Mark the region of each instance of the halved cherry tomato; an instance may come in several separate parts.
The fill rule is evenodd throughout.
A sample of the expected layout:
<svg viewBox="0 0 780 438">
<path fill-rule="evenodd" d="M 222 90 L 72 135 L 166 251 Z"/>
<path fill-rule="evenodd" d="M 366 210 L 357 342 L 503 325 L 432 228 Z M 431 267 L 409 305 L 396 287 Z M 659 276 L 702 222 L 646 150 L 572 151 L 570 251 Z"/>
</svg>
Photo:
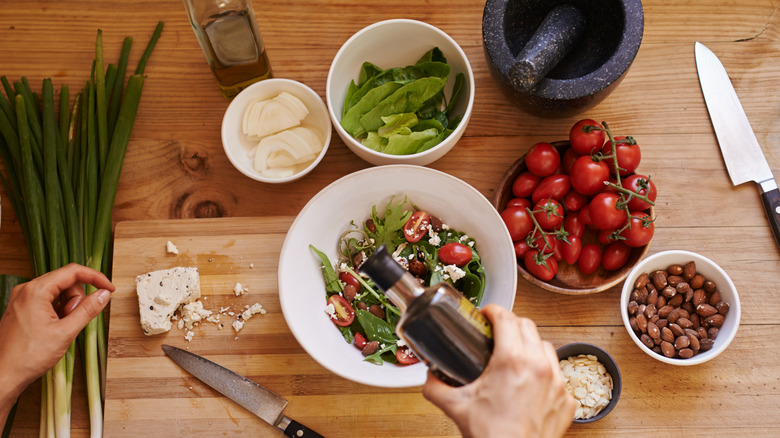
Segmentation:
<svg viewBox="0 0 780 438">
<path fill-rule="evenodd" d="M 570 175 L 572 187 L 578 192 L 584 195 L 593 195 L 601 191 L 604 187 L 604 182 L 609 178 L 609 168 L 604 160 L 598 161 L 594 161 L 590 156 L 584 155 L 576 160 L 574 164 Z"/>
<path fill-rule="evenodd" d="M 622 241 L 618 241 L 611 244 L 604 249 L 602 260 L 602 266 L 607 270 L 617 270 L 625 265 L 630 255 L 632 248 L 627 245 Z"/>
<path fill-rule="evenodd" d="M 623 187 L 632 191 L 640 195 L 646 196 L 650 201 L 655 202 L 657 195 L 657 190 L 653 181 L 645 176 L 637 174 L 625 178 L 622 182 Z M 628 206 L 631 211 L 644 211 L 650 208 L 651 205 L 641 199 L 633 198 L 629 201 Z"/>
<path fill-rule="evenodd" d="M 575 235 L 581 238 L 585 231 L 585 224 L 581 220 L 577 212 L 573 212 L 566 215 L 564 219 L 564 229 L 571 235 Z"/>
<path fill-rule="evenodd" d="M 649 219 L 649 215 L 643 212 L 632 212 L 631 215 L 630 228 L 624 229 L 621 235 L 626 238 L 625 243 L 631 247 L 640 247 L 645 245 L 650 242 L 654 234 L 654 223 L 649 221 L 648 222 L 648 227 L 644 226 L 644 217 Z"/>
<path fill-rule="evenodd" d="M 534 207 L 534 218 L 544 230 L 550 231 L 560 226 L 563 221 L 563 208 L 561 204 L 555 200 L 548 198 L 537 202 Z"/>
<path fill-rule="evenodd" d="M 558 245 L 561 249 L 562 254 L 565 261 L 569 264 L 574 265 L 579 258 L 582 250 L 582 241 L 579 236 L 570 234 L 568 237 L 568 242 L 564 241 L 560 241 Z"/>
<path fill-rule="evenodd" d="M 339 295 L 332 295 L 328 300 L 328 304 L 332 304 L 335 310 L 332 317 L 330 319 L 335 324 L 344 327 L 351 325 L 355 318 L 355 313 L 353 308 L 346 300 L 346 299 Z"/>
<path fill-rule="evenodd" d="M 575 152 L 582 155 L 592 153 L 594 149 L 600 150 L 607 138 L 606 133 L 600 130 L 592 130 L 589 132 L 584 132 L 583 128 L 590 125 L 602 128 L 602 126 L 594 120 L 590 119 L 584 119 L 577 122 L 571 129 L 569 135 L 569 139 L 571 147 Z"/>
<path fill-rule="evenodd" d="M 578 262 L 579 269 L 583 274 L 588 275 L 596 271 L 600 265 L 602 256 L 600 248 L 595 244 L 588 244 L 583 247 Z"/>
<path fill-rule="evenodd" d="M 641 160 L 641 152 L 638 144 L 627 144 L 626 142 L 622 142 L 619 140 L 625 140 L 626 137 L 622 136 L 620 137 L 615 137 L 616 143 L 616 148 L 617 160 L 621 176 L 629 175 L 635 171 Z M 605 155 L 612 155 L 612 146 L 611 142 L 607 141 L 602 148 L 602 153 Z M 613 163 L 610 163 L 610 173 L 614 175 L 614 167 Z"/>
<path fill-rule="evenodd" d="M 514 207 L 518 207 L 523 208 L 523 209 L 532 207 L 533 204 L 529 199 L 525 198 L 521 198 L 517 197 L 519 198 L 513 198 L 508 201 L 506 207 L 504 208 Z"/>
<path fill-rule="evenodd" d="M 408 242 L 418 242 L 422 237 L 428 233 L 428 229 L 431 223 L 430 216 L 427 212 L 421 211 L 416 211 L 405 224 L 403 228 L 403 232 L 405 237 Z"/>
<path fill-rule="evenodd" d="M 524 171 L 513 181 L 512 190 L 515 197 L 529 197 L 540 182 L 542 178 L 533 174 L 529 171 Z"/>
<path fill-rule="evenodd" d="M 532 250 L 525 254 L 524 259 L 524 265 L 529 272 L 536 277 L 544 281 L 549 281 L 558 273 L 558 264 L 554 257 L 549 257 L 545 260 L 536 260 L 536 255 L 540 253 L 536 250 Z"/>
<path fill-rule="evenodd" d="M 532 193 L 532 199 L 534 203 L 544 199 L 550 198 L 559 201 L 563 199 L 566 194 L 570 191 L 571 184 L 569 175 L 561 174 L 555 174 L 544 178 Z"/>
<path fill-rule="evenodd" d="M 354 276 L 351 273 L 344 271 L 340 272 L 339 273 L 339 280 L 347 284 L 351 284 L 357 288 L 359 290 L 361 286 L 359 280 Z"/>
<path fill-rule="evenodd" d="M 362 350 L 368 342 L 368 341 L 364 334 L 360 332 L 356 332 L 354 336 L 354 345 L 355 345 L 357 349 Z"/>
<path fill-rule="evenodd" d="M 625 211 L 617 207 L 617 204 L 620 200 L 620 196 L 613 193 L 599 193 L 590 201 L 589 208 L 590 217 L 594 226 L 601 230 L 615 229 L 626 223 L 627 219 Z"/>
<path fill-rule="evenodd" d="M 525 238 L 532 229 L 533 229 L 534 225 L 530 215 L 525 208 L 515 207 L 511 207 L 504 210 L 500 215 L 504 222 L 508 230 L 513 241 L 517 241 Z"/>
<path fill-rule="evenodd" d="M 579 193 L 574 190 L 570 190 L 565 196 L 563 200 L 563 204 L 565 208 L 569 211 L 578 211 L 587 204 L 587 197 Z"/>
<path fill-rule="evenodd" d="M 560 166 L 561 160 L 560 156 L 557 150 L 551 143 L 541 142 L 535 144 L 530 148 L 525 157 L 525 164 L 529 171 L 540 177 L 545 177 L 554 174 Z"/>
<path fill-rule="evenodd" d="M 403 365 L 409 365 L 414 364 L 419 362 L 421 360 L 414 353 L 412 350 L 407 347 L 402 347 L 397 349 L 396 353 L 396 357 L 399 363 Z"/>
<path fill-rule="evenodd" d="M 458 242 L 451 242 L 444 245 L 439 249 L 438 254 L 439 259 L 445 264 L 448 265 L 465 266 L 472 258 L 472 251 L 470 247 Z"/>
</svg>

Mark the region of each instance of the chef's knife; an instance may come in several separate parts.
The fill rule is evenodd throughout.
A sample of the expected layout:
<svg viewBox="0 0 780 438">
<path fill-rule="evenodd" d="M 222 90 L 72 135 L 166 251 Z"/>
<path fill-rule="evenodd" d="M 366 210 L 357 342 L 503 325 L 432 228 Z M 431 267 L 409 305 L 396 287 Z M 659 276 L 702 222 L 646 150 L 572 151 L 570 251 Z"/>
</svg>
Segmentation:
<svg viewBox="0 0 780 438">
<path fill-rule="evenodd" d="M 181 367 L 214 389 L 237 403 L 270 424 L 282 430 L 286 436 L 296 438 L 324 438 L 320 434 L 285 416 L 283 412 L 288 403 L 286 399 L 249 379 L 202 357 L 179 348 L 168 345 L 162 345 L 163 351 Z"/>
<path fill-rule="evenodd" d="M 733 184 L 738 185 L 748 181 L 755 181 L 760 187 L 762 202 L 777 244 L 780 246 L 780 192 L 769 167 L 725 69 L 715 54 L 702 44 L 695 42 L 695 56 L 697 69 L 703 94 L 728 172 Z"/>
</svg>

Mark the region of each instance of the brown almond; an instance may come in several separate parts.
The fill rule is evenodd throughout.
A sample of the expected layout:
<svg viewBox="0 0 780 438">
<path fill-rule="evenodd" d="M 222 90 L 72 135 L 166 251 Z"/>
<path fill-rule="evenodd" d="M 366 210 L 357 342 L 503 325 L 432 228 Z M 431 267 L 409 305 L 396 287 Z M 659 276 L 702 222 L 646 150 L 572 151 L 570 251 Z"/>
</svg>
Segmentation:
<svg viewBox="0 0 780 438">
<path fill-rule="evenodd" d="M 679 357 L 683 359 L 688 359 L 690 358 L 694 355 L 694 351 L 690 348 L 685 348 L 678 351 L 678 353 Z"/>
<path fill-rule="evenodd" d="M 631 301 L 638 302 L 639 297 L 639 293 L 638 289 L 634 289 L 631 293 L 629 299 Z"/>
<path fill-rule="evenodd" d="M 368 310 L 368 308 L 367 304 L 359 300 L 357 305 L 359 310 Z"/>
<path fill-rule="evenodd" d="M 684 335 L 684 329 L 683 331 L 682 327 L 675 323 L 670 323 L 668 326 L 674 335 L 675 337 Z"/>
<path fill-rule="evenodd" d="M 665 286 L 661 291 L 662 296 L 663 296 L 668 299 L 672 298 L 673 297 L 677 294 L 677 290 L 674 287 L 670 286 Z"/>
<path fill-rule="evenodd" d="M 695 289 L 694 294 L 692 299 L 692 303 L 695 307 L 706 302 L 707 296 L 705 290 L 701 289 Z"/>
<path fill-rule="evenodd" d="M 694 290 L 697 289 L 702 288 L 704 283 L 706 279 L 700 274 L 696 274 L 691 280 L 690 278 L 690 288 L 691 286 Z"/>
<path fill-rule="evenodd" d="M 654 346 L 652 349 L 652 351 L 660 355 L 662 355 L 663 354 L 661 349 L 660 346 Z"/>
<path fill-rule="evenodd" d="M 689 280 L 693 278 L 695 276 L 696 272 L 696 267 L 695 262 L 691 261 L 692 262 L 688 262 L 683 268 L 683 272 L 682 275 L 685 279 Z"/>
<path fill-rule="evenodd" d="M 647 302 L 648 292 L 646 288 L 641 288 L 637 290 L 637 296 L 636 301 L 640 304 L 647 304 Z"/>
<path fill-rule="evenodd" d="M 654 316 L 649 319 L 648 318 L 648 322 L 651 322 L 655 324 L 659 321 L 660 318 L 659 317 L 656 313 Z"/>
<path fill-rule="evenodd" d="M 663 353 L 663 355 L 669 358 L 671 358 L 675 357 L 676 353 L 676 351 L 672 343 L 665 341 L 661 343 L 661 349 Z"/>
<path fill-rule="evenodd" d="M 635 283 L 635 289 L 638 289 L 643 288 L 647 285 L 650 280 L 649 279 L 649 275 L 646 273 L 642 273 L 637 279 Z"/>
<path fill-rule="evenodd" d="M 667 306 L 667 299 L 661 295 L 661 296 L 658 297 L 658 300 L 656 304 L 656 307 L 660 309 L 660 308 L 665 306 L 666 304 Z"/>
<path fill-rule="evenodd" d="M 714 340 L 710 338 L 705 338 L 700 341 L 700 351 L 706 351 L 710 350 L 713 346 L 714 344 Z"/>
<path fill-rule="evenodd" d="M 651 349 L 655 346 L 655 344 L 653 340 L 646 334 L 642 334 L 640 337 L 640 341 L 646 346 Z"/>
<path fill-rule="evenodd" d="M 652 322 L 648 322 L 647 327 L 647 333 L 651 338 L 656 339 L 660 338 L 660 331 L 658 327 Z"/>
<path fill-rule="evenodd" d="M 695 308 L 692 304 L 691 302 L 685 302 L 681 304 L 681 308 L 690 314 L 696 313 L 695 312 Z"/>
<path fill-rule="evenodd" d="M 683 293 L 681 294 L 686 294 L 689 292 L 693 293 L 693 289 L 689 284 L 689 283 L 683 281 L 676 284 L 675 288 L 678 294 Z M 686 300 L 686 301 L 690 301 L 690 298 Z"/>
<path fill-rule="evenodd" d="M 383 319 L 385 318 L 385 312 L 381 305 L 377 304 L 374 304 L 369 307 L 369 312 L 378 318 Z"/>
<path fill-rule="evenodd" d="M 646 333 L 647 331 L 647 325 L 648 323 L 647 319 L 644 314 L 638 314 L 636 318 L 638 327 L 641 332 Z"/>
<path fill-rule="evenodd" d="M 667 278 L 667 282 L 669 286 L 675 287 L 679 284 L 684 282 L 684 281 L 683 277 L 676 275 L 669 275 Z"/>
<path fill-rule="evenodd" d="M 669 315 L 674 309 L 672 306 L 666 305 L 658 309 L 658 314 L 661 318 L 665 318 L 669 316 Z"/>
<path fill-rule="evenodd" d="M 633 315 L 632 316 L 637 314 L 638 306 L 639 306 L 637 302 L 635 301 L 630 301 L 628 305 L 628 311 L 629 315 Z"/>
<path fill-rule="evenodd" d="M 700 343 L 698 337 L 692 334 L 687 334 L 687 336 L 689 340 L 690 348 L 696 352 L 700 350 Z"/>
<path fill-rule="evenodd" d="M 661 271 L 657 271 L 653 276 L 653 284 L 657 290 L 661 290 L 667 286 L 667 279 L 665 273 Z"/>
<path fill-rule="evenodd" d="M 377 341 L 370 341 L 365 345 L 361 351 L 362 355 L 365 356 L 369 356 L 377 352 L 379 348 L 379 342 Z"/>
<path fill-rule="evenodd" d="M 684 334 L 688 336 L 693 336 L 697 338 L 697 340 L 700 336 L 698 332 L 696 330 L 692 329 L 684 329 Z"/>
<path fill-rule="evenodd" d="M 694 330 L 701 326 L 699 314 L 694 313 L 689 316 L 689 318 L 693 324 L 692 329 L 694 329 Z"/>
<path fill-rule="evenodd" d="M 678 264 L 674 264 L 676 265 L 672 265 L 667 268 L 667 272 L 672 275 L 680 276 L 683 272 L 683 267 Z"/>
<path fill-rule="evenodd" d="M 705 280 L 703 287 L 704 290 L 708 293 L 713 293 L 716 289 L 716 285 L 713 281 L 709 280 Z"/>
<path fill-rule="evenodd" d="M 720 301 L 722 302 L 717 303 L 715 307 L 720 315 L 727 315 L 730 309 L 730 305 L 726 302 Z"/>
<path fill-rule="evenodd" d="M 696 307 L 696 313 L 701 316 L 705 318 L 713 315 L 717 313 L 718 313 L 717 309 L 714 307 L 708 304 L 701 304 Z"/>
<path fill-rule="evenodd" d="M 657 306 L 658 298 L 658 293 L 655 289 L 648 291 L 647 304 L 650 305 Z"/>
<path fill-rule="evenodd" d="M 655 305 L 651 304 L 648 304 L 645 309 L 644 313 L 647 318 L 651 319 L 655 316 L 657 311 Z"/>
<path fill-rule="evenodd" d="M 700 326 L 700 327 L 696 329 L 698 336 L 699 334 L 699 339 L 704 339 L 708 337 L 708 332 L 705 328 Z"/>
<path fill-rule="evenodd" d="M 672 306 L 675 307 L 679 307 L 683 302 L 683 298 L 685 298 L 681 295 L 675 295 L 675 296 L 669 299 L 668 298 L 667 304 Z"/>
<path fill-rule="evenodd" d="M 707 329 L 707 337 L 713 339 L 714 339 L 718 336 L 719 332 L 719 328 L 717 327 L 710 327 L 708 331 Z"/>
<path fill-rule="evenodd" d="M 654 321 L 654 322 L 659 329 L 660 329 L 667 326 L 668 322 L 666 319 L 660 318 L 656 321 Z"/>
<path fill-rule="evenodd" d="M 686 348 L 690 346 L 690 341 L 688 337 L 689 336 L 684 335 L 676 338 L 675 343 L 674 341 L 674 346 L 676 350 L 680 350 L 684 348 Z"/>
<path fill-rule="evenodd" d="M 629 323 L 632 329 L 636 332 L 640 332 L 635 316 L 633 316 L 629 318 Z"/>
<path fill-rule="evenodd" d="M 672 331 L 667 327 L 665 327 L 661 329 L 661 337 L 664 341 L 669 342 L 674 342 L 675 338 L 675 337 Z"/>
<path fill-rule="evenodd" d="M 677 323 L 680 327 L 684 329 L 688 328 L 692 328 L 693 326 L 692 322 L 687 318 L 678 318 Z"/>
<path fill-rule="evenodd" d="M 713 306 L 716 306 L 720 301 L 721 303 L 721 297 L 718 291 L 716 289 L 710 296 L 708 300 L 708 303 Z"/>
<path fill-rule="evenodd" d="M 713 327 L 717 327 L 719 328 L 723 325 L 725 318 L 722 314 L 716 314 L 705 318 L 705 320 L 709 326 Z"/>
<path fill-rule="evenodd" d="M 352 284 L 348 284 L 344 287 L 343 294 L 344 298 L 351 304 L 354 300 L 358 292 L 356 287 Z"/>
</svg>

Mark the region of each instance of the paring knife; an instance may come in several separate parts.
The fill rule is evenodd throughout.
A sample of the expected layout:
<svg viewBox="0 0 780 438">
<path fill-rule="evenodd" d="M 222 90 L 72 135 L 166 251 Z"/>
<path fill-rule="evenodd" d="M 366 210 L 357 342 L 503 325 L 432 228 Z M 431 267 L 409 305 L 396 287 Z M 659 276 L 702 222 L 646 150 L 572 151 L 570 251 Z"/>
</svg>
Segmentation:
<svg viewBox="0 0 780 438">
<path fill-rule="evenodd" d="M 725 69 L 715 54 L 702 44 L 695 42 L 695 59 L 701 87 L 710 116 L 729 175 L 734 185 L 738 185 L 748 181 L 755 181 L 760 187 L 762 202 L 776 242 L 780 247 L 780 192 L 769 167 Z"/>
<path fill-rule="evenodd" d="M 277 394 L 247 378 L 202 357 L 179 348 L 168 345 L 162 345 L 163 351 L 181 367 L 214 389 L 237 403 L 273 426 L 283 431 L 286 436 L 296 438 L 324 438 L 320 434 L 297 422 L 287 417 L 282 413 L 289 402 Z"/>
</svg>

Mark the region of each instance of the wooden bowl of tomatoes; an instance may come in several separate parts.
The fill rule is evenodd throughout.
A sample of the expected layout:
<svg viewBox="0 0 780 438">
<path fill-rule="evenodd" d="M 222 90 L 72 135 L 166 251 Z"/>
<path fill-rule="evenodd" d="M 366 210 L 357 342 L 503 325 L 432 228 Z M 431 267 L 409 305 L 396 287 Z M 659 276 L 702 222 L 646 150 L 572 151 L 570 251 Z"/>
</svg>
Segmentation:
<svg viewBox="0 0 780 438">
<path fill-rule="evenodd" d="M 641 152 L 634 139 L 617 137 L 615 146 L 601 124 L 585 119 L 572 126 L 569 141 L 534 144 L 528 152 L 513 163 L 502 177 L 493 203 L 504 221 L 514 242 L 519 273 L 529 282 L 552 292 L 574 295 L 594 294 L 609 289 L 624 280 L 634 265 L 646 256 L 654 231 L 654 204 L 657 194 L 655 184 L 649 177 L 637 172 Z M 583 133 L 583 126 L 598 126 L 596 130 Z"/>
</svg>

